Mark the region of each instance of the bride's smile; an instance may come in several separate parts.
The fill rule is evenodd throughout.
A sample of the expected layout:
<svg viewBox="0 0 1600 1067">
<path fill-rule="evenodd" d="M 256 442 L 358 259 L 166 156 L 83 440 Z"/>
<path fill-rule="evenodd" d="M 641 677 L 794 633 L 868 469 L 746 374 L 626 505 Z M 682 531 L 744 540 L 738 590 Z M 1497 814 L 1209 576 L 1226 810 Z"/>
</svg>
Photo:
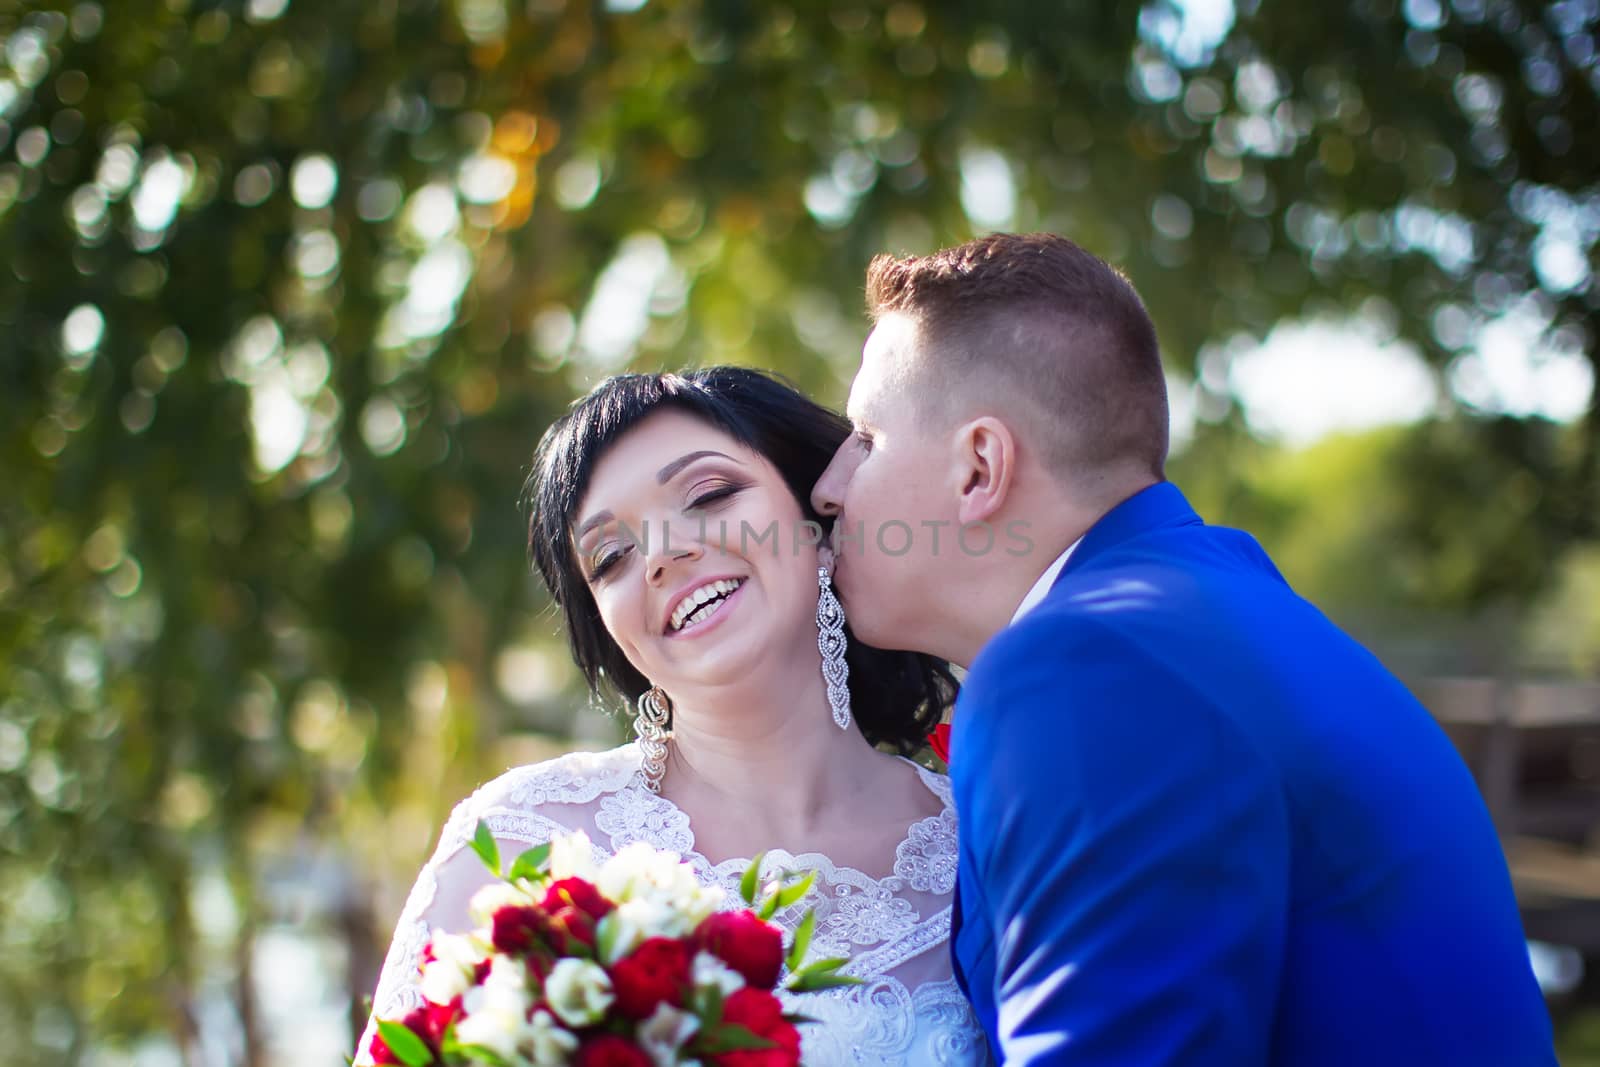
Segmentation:
<svg viewBox="0 0 1600 1067">
<path fill-rule="evenodd" d="M 768 460 L 704 421 L 680 411 L 663 410 L 640 421 L 599 458 L 577 513 L 573 546 L 602 621 L 635 668 L 682 702 L 721 704 L 753 676 L 820 679 L 815 633 L 816 545 L 795 544 L 789 532 L 802 527 L 803 517 L 793 492 Z M 820 685 L 809 685 L 821 701 Z"/>
<path fill-rule="evenodd" d="M 730 613 L 742 590 L 745 579 L 741 577 L 732 577 L 694 583 L 688 590 L 673 599 L 675 605 L 670 611 L 665 630 L 670 637 L 688 638 L 702 635 L 711 627 L 719 623 Z"/>
<path fill-rule="evenodd" d="M 728 366 L 678 375 L 627 375 L 605 381 L 544 435 L 529 485 L 530 549 L 567 626 L 573 657 L 593 692 L 614 688 L 632 707 L 637 741 L 602 754 L 578 753 L 507 773 L 459 807 L 403 916 L 376 1000 L 388 1017 L 403 1017 L 412 1001 L 426 927 L 455 928 L 485 875 L 468 840 L 481 816 L 508 856 L 560 833 L 579 829 L 610 855 L 639 842 L 687 856 L 701 881 L 734 902 L 751 857 L 765 856 L 762 878 L 792 867 L 816 876 L 814 948 L 842 961 L 864 983 L 810 1005 L 820 1021 L 802 1031 L 804 1062 L 824 1067 L 870 1061 L 890 1067 L 936 1061 L 972 1067 L 988 1062 L 986 1048 L 952 976 L 947 946 L 957 853 L 955 816 L 945 778 L 906 761 L 954 698 L 955 684 L 946 664 L 925 655 L 863 646 L 851 636 L 818 552 L 827 531 L 807 495 L 849 429 L 844 420 L 762 373 Z M 795 932 L 801 915 L 790 905 L 774 919 Z"/>
</svg>

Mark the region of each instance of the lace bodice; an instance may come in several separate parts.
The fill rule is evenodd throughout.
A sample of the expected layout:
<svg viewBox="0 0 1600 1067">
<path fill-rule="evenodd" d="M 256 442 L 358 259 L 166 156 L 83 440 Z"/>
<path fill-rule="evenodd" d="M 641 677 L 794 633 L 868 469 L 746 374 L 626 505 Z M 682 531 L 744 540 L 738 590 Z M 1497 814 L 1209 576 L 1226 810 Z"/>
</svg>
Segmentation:
<svg viewBox="0 0 1600 1067">
<path fill-rule="evenodd" d="M 805 995 L 786 1004 L 819 1021 L 802 1027 L 804 1063 L 811 1067 L 855 1065 L 989 1064 L 988 1048 L 975 1018 L 952 977 L 947 945 L 957 864 L 957 828 L 948 779 L 918 767 L 916 772 L 944 806 L 939 814 L 913 823 L 882 877 L 834 864 L 824 854 L 769 851 L 763 861 L 763 873 L 785 868 L 816 871 L 816 886 L 807 899 L 774 917 L 787 930 L 792 930 L 808 906 L 817 913 L 811 958 L 850 956 L 845 971 L 865 980 L 861 985 Z M 534 845 L 556 834 L 582 829 L 591 836 L 598 861 L 635 840 L 684 856 L 704 883 L 723 887 L 727 908 L 742 906 L 736 887 L 749 861 L 736 859 L 714 865 L 697 852 L 688 816 L 670 801 L 645 789 L 637 746 L 629 744 L 603 753 L 573 753 L 541 764 L 515 769 L 486 785 L 456 807 L 445 826 L 435 854 L 424 867 L 404 907 L 373 999 L 377 1017 L 399 1018 L 422 1001 L 416 983 L 422 950 L 429 936 L 440 870 L 465 850 L 480 819 L 486 821 L 497 838 Z M 370 1023 L 356 1062 L 364 1064 L 372 1032 Z"/>
</svg>

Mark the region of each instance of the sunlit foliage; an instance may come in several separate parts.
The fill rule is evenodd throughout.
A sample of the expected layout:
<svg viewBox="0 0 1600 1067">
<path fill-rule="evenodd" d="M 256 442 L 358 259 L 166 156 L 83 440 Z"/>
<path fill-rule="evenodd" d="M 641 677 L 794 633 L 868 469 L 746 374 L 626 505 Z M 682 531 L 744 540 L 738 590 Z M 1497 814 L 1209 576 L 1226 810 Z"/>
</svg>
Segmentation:
<svg viewBox="0 0 1600 1067">
<path fill-rule="evenodd" d="M 1151 303 L 1180 389 L 1193 393 L 1202 428 L 1183 463 L 1222 505 L 1272 499 L 1244 468 L 1228 373 L 1235 340 L 1290 318 L 1359 316 L 1421 351 L 1439 376 L 1445 410 L 1398 449 L 1371 515 L 1344 511 L 1354 539 L 1305 564 L 1312 573 L 1368 536 L 1395 544 L 1394 582 L 1362 588 L 1447 613 L 1525 601 L 1550 583 L 1553 563 L 1600 522 L 1600 417 L 1593 385 L 1600 318 L 1597 6 L 1592 0 L 1363 0 L 1343 4 L 969 3 L 768 4 L 730 0 L 0 0 L 0 949 L 0 1031 L 22 1062 L 81 1062 L 92 1045 L 161 1033 L 199 1057 L 196 1005 L 222 1004 L 252 1034 L 246 979 L 252 930 L 297 914 L 272 865 L 322 865 L 326 841 L 354 843 L 327 897 L 368 899 L 359 870 L 389 878 L 415 864 L 443 808 L 508 752 L 490 745 L 514 728 L 565 735 L 578 712 L 552 619 L 525 575 L 516 494 L 536 434 L 578 388 L 617 368 L 735 360 L 775 367 L 836 402 L 861 339 L 860 277 L 875 251 L 925 251 L 992 228 L 1058 229 L 1125 267 Z M 1570 426 L 1549 423 L 1499 386 L 1483 329 L 1513 320 L 1568 383 Z"/>
</svg>

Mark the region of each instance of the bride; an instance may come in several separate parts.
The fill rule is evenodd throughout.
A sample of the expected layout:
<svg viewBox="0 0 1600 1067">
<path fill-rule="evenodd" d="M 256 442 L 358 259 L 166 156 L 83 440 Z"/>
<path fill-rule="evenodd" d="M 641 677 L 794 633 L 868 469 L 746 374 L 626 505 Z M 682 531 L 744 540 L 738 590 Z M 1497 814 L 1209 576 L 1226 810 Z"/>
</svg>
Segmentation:
<svg viewBox="0 0 1600 1067">
<path fill-rule="evenodd" d="M 957 861 L 957 830 L 948 781 L 906 760 L 954 697 L 955 682 L 944 663 L 925 656 L 868 648 L 841 634 L 809 491 L 849 431 L 842 419 L 761 372 L 724 366 L 678 375 L 625 375 L 601 383 L 543 435 L 529 483 L 531 553 L 565 620 L 573 656 L 593 690 L 605 683 L 638 704 L 637 742 L 599 754 L 577 753 L 503 774 L 456 807 L 404 907 L 374 998 L 375 1017 L 398 1018 L 419 1003 L 418 966 L 430 929 L 467 930 L 467 901 L 489 878 L 467 843 L 481 818 L 508 852 L 520 851 L 563 831 L 585 830 L 600 859 L 635 840 L 684 855 L 703 882 L 725 888 L 730 907 L 749 858 L 765 852 L 764 875 L 785 868 L 817 871 L 813 894 L 775 920 L 791 928 L 808 905 L 817 911 L 814 955 L 852 957 L 845 970 L 863 983 L 804 996 L 803 1055 L 806 1065 L 989 1063 L 986 1041 L 952 976 L 947 944 Z M 371 1023 L 356 1062 L 370 1063 Z"/>
</svg>

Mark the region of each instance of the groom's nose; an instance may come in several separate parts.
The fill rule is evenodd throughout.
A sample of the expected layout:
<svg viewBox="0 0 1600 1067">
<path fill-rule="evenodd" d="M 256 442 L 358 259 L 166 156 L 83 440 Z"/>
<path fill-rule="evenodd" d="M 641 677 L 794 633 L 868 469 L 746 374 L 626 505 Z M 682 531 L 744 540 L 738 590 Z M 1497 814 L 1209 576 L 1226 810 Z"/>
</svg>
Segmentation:
<svg viewBox="0 0 1600 1067">
<path fill-rule="evenodd" d="M 827 517 L 836 517 L 842 509 L 844 491 L 848 483 L 849 473 L 845 457 L 848 441 L 836 451 L 830 463 L 816 483 L 811 492 L 811 502 L 814 509 L 820 514 Z"/>
</svg>

